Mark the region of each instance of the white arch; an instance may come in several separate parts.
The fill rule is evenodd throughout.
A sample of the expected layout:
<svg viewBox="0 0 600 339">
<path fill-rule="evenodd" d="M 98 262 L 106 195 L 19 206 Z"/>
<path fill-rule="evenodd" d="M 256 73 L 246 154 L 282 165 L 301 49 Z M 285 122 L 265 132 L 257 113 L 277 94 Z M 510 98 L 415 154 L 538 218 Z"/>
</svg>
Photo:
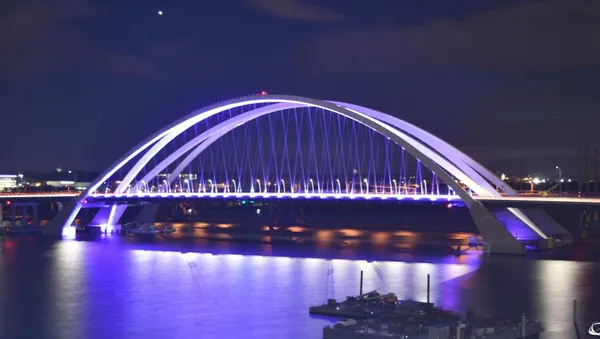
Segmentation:
<svg viewBox="0 0 600 339">
<path fill-rule="evenodd" d="M 259 108 L 228 120 L 203 133 L 189 142 L 171 155 L 157 166 L 140 181 L 147 182 L 167 166 L 198 143 L 204 142 L 194 150 L 178 165 L 168 180 L 170 184 L 188 164 L 193 159 L 222 135 L 245 122 L 276 111 L 306 106 L 305 104 L 289 102 L 287 106 L 282 103 Z M 342 103 L 335 103 L 339 108 L 347 105 L 360 110 L 369 112 L 369 115 L 400 129 L 405 130 L 426 142 L 443 154 L 456 164 L 463 164 L 461 157 L 468 157 L 440 139 L 414 126 L 394 117 L 364 107 Z M 463 182 L 479 195 L 500 196 L 491 185 L 469 166 L 461 166 L 457 168 L 436 153 L 426 148 L 421 148 L 429 158 Z M 186 129 L 183 129 L 164 138 L 136 164 L 141 169 L 165 145 Z M 518 209 L 509 210 L 542 238 L 548 238 L 533 222 Z M 405 135 L 404 139 L 413 145 L 421 145 L 417 141 Z M 123 180 L 121 190 L 125 189 L 130 182 Z M 137 174 L 129 173 L 128 177 L 132 180 Z M 348 109 L 358 114 L 362 114 L 354 109 Z M 300 98 L 302 102 L 306 98 Z M 445 148 L 445 152 L 439 148 Z"/>
<path fill-rule="evenodd" d="M 287 103 L 310 107 L 322 108 L 341 115 L 361 123 L 383 134 L 388 133 L 395 134 L 398 139 L 397 144 L 405 148 L 408 144 L 415 150 L 411 154 L 421 160 L 429 169 L 434 170 L 425 163 L 433 160 L 472 189 L 481 193 L 488 191 L 471 178 L 463 173 L 455 166 L 439 155 L 407 135 L 394 129 L 377 119 L 387 116 L 380 112 L 373 112 L 373 117 L 363 113 L 347 109 L 341 106 L 324 101 L 307 98 L 291 96 L 265 96 L 263 100 L 251 100 L 235 104 L 226 104 L 221 108 L 217 108 L 194 115 L 171 129 L 169 133 L 161 139 L 149 150 L 143 155 L 121 181 L 115 193 L 123 193 L 148 162 L 165 146 L 176 137 L 195 124 L 209 117 L 229 109 L 255 103 Z M 444 182 L 448 185 L 460 187 L 451 179 L 452 183 Z M 469 196 L 465 202 L 472 200 Z M 458 195 L 460 192 L 453 188 Z M 464 191 L 461 187 L 460 191 Z"/>
<path fill-rule="evenodd" d="M 392 126 L 408 133 L 418 138 L 420 142 L 405 135 L 405 140 L 413 145 L 420 145 L 424 143 L 438 152 L 433 152 L 426 148 L 423 148 L 427 156 L 447 171 L 466 184 L 477 194 L 482 196 L 501 197 L 501 194 L 496 191 L 486 179 L 493 182 L 500 181 L 496 185 L 505 184 L 479 164 L 463 153 L 446 142 L 423 130 L 409 123 L 395 117 L 365 107 L 339 102 L 331 102 L 340 107 L 346 108 L 358 114 L 364 112 L 373 117 Z M 223 122 L 191 140 L 146 174 L 141 181 L 147 182 L 165 168 L 192 148 L 198 145 L 175 169 L 167 180 L 170 185 L 187 165 L 221 136 L 247 122 L 269 114 L 283 110 L 303 107 L 307 105 L 294 103 L 284 103 L 263 107 L 241 114 Z M 509 208 L 508 210 L 543 239 L 547 238 L 546 234 L 541 230 L 521 211 L 515 208 Z M 484 174 L 485 178 L 468 164 L 468 160 L 488 172 L 488 176 Z M 440 154 L 444 155 L 450 162 L 445 159 Z"/>
<path fill-rule="evenodd" d="M 189 141 L 157 165 L 140 180 L 146 182 L 150 180 L 172 163 L 194 147 L 196 147 L 177 167 L 171 174 L 169 181 L 172 182 L 190 162 L 213 142 L 226 133 L 247 122 L 268 114 L 283 110 L 306 107 L 306 104 L 296 103 L 284 103 L 258 108 L 253 110 L 239 115 L 222 122 L 218 125 L 202 133 L 197 137 Z M 446 170 L 465 183 L 476 193 L 483 196 L 500 196 L 487 181 L 469 167 L 464 165 L 460 167 L 455 166 L 443 157 L 437 153 L 432 151 L 425 147 L 418 141 L 407 135 L 402 134 L 405 140 L 413 145 L 417 145 L 435 162 L 439 164 Z M 377 117 L 395 127 L 399 127 L 393 121 L 393 117 L 385 115 L 384 113 L 373 111 Z M 353 110 L 357 115 L 363 113 Z M 470 171 L 467 175 L 466 170 Z"/>
<path fill-rule="evenodd" d="M 450 177 L 449 172 L 470 187 L 483 192 L 487 190 L 446 159 L 411 137 L 381 121 L 388 115 L 374 111 L 367 113 L 351 109 L 329 102 L 307 98 L 292 96 L 276 96 L 267 96 L 235 99 L 194 112 L 156 133 L 136 148 L 129 152 L 110 168 L 83 193 L 64 221 L 68 224 L 72 222 L 84 199 L 110 176 L 136 156 L 149 147 L 152 146 L 136 163 L 127 174 L 118 188 L 116 193 L 122 193 L 139 173 L 144 166 L 165 146 L 176 137 L 195 124 L 209 117 L 232 108 L 253 104 L 274 103 L 287 103 L 324 109 L 344 116 L 360 123 L 380 133 L 402 147 L 410 154 L 418 159 L 427 167 L 438 175 L 439 179 L 453 189 L 469 207 L 482 236 L 490 242 L 496 243 L 510 252 L 520 252 L 523 248 L 498 221 L 491 213 L 475 200 L 457 183 Z M 483 179 L 479 176 L 475 179 Z"/>
<path fill-rule="evenodd" d="M 338 105 L 329 108 L 318 106 L 319 102 L 313 99 L 299 98 L 303 100 L 313 100 L 312 104 L 299 101 L 287 101 L 283 104 L 266 106 L 240 115 L 225 121 L 205 132 L 187 143 L 169 157 L 169 161 L 163 161 L 151 171 L 152 176 L 146 175 L 142 180 L 146 182 L 169 165 L 171 160 L 176 160 L 195 145 L 202 143 L 182 161 L 171 177 L 176 177 L 183 168 L 198 154 L 221 136 L 238 126 L 261 116 L 287 109 L 302 107 L 316 107 L 323 108 L 357 121 L 353 116 L 367 116 L 360 112 L 352 111 L 341 113 L 346 109 Z M 443 157 L 423 145 L 413 138 L 382 123 L 377 119 L 386 115 L 376 111 L 373 117 L 369 117 L 375 125 L 397 134 L 406 143 L 418 148 L 423 154 L 420 158 L 426 157 L 438 164 L 444 169 L 463 182 L 474 191 L 480 195 L 491 196 L 495 191 L 485 180 L 475 173 L 478 182 L 467 175 Z M 142 158 L 148 161 L 160 150 L 158 146 L 163 144 L 164 139 L 171 140 L 177 136 L 169 135 L 158 143 Z M 126 177 L 134 178 L 146 164 L 139 161 Z M 122 180 L 123 189 L 129 185 L 130 181 Z M 327 106 L 332 104 L 322 102 Z M 481 183 L 488 186 L 483 188 Z"/>
</svg>

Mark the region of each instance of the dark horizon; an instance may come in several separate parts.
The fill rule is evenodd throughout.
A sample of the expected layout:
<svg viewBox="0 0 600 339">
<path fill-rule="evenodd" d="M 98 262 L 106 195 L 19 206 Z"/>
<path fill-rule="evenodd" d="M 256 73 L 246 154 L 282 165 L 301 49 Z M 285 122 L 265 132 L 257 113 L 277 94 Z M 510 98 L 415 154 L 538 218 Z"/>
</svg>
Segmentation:
<svg viewBox="0 0 600 339">
<path fill-rule="evenodd" d="M 0 143 L 4 148 L 0 170 L 7 172 L 50 170 L 57 167 L 100 172 L 151 133 L 193 110 L 220 101 L 265 90 L 273 94 L 289 94 L 355 103 L 386 112 L 420 126 L 461 149 L 492 170 L 512 175 L 553 175 L 557 164 L 566 176 L 577 177 L 579 170 L 579 147 L 600 147 L 597 128 L 600 117 L 600 99 L 595 92 L 600 86 L 600 41 L 595 38 L 600 32 L 600 3 L 590 0 L 567 3 L 563 1 L 465 1 L 458 4 L 439 0 L 426 3 L 412 0 L 400 3 L 382 0 L 376 4 L 352 0 L 340 4 L 334 1 L 266 0 L 239 0 L 227 4 L 212 2 L 199 4 L 176 2 L 166 5 L 152 2 L 141 4 L 87 0 L 61 0 L 51 3 L 29 0 L 7 5 L 0 17 L 0 113 Z"/>
</svg>

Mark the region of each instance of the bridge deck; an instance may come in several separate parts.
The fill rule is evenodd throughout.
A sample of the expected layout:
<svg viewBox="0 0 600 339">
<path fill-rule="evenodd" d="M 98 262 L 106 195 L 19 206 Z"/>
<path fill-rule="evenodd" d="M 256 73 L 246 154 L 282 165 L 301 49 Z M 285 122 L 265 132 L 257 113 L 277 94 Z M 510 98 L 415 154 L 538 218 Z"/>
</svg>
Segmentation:
<svg viewBox="0 0 600 339">
<path fill-rule="evenodd" d="M 110 194 L 92 194 L 87 198 L 94 201 L 125 200 L 143 200 L 194 199 L 212 199 L 225 198 L 242 199 L 246 198 L 251 199 L 326 199 L 379 200 L 404 200 L 440 202 L 459 202 L 460 198 L 456 195 L 414 194 L 408 194 L 356 193 L 352 194 L 342 193 L 276 193 L 272 192 L 256 193 L 201 193 L 152 193 L 148 194 L 140 193 Z M 600 198 L 576 197 L 552 197 L 530 196 L 510 196 L 494 197 L 472 196 L 476 200 L 487 203 L 507 204 L 514 206 L 529 204 L 559 204 L 582 205 L 600 205 Z M 22 194 L 0 194 L 0 199 L 12 200 L 29 199 L 40 199 L 69 198 L 79 196 L 79 193 L 44 193 L 30 194 L 24 193 Z"/>
</svg>

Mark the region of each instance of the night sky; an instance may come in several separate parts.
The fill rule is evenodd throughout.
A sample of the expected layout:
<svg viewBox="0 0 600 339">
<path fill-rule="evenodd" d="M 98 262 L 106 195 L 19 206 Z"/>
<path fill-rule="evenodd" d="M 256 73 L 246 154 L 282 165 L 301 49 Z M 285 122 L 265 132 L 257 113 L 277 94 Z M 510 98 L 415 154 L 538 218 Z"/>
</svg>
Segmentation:
<svg viewBox="0 0 600 339">
<path fill-rule="evenodd" d="M 166 124 L 198 108 L 211 103 L 264 90 L 274 94 L 289 94 L 350 102 L 378 109 L 417 124 L 464 150 L 493 169 L 513 174 L 551 174 L 558 163 L 566 174 L 575 174 L 578 167 L 577 147 L 600 145 L 600 1 L 588 0 L 525 1 L 371 0 L 223 0 L 219 1 L 21 0 L 0 2 L 0 171 L 50 170 L 56 167 L 100 171 L 137 143 Z"/>
</svg>

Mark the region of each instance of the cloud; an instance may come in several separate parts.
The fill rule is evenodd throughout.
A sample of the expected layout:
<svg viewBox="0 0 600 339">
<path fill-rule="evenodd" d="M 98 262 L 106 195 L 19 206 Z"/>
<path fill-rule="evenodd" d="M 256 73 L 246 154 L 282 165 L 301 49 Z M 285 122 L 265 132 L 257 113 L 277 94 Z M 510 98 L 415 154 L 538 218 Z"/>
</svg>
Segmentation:
<svg viewBox="0 0 600 339">
<path fill-rule="evenodd" d="M 554 177 L 557 173 L 555 167 L 558 163 L 564 176 L 573 176 L 577 175 L 579 168 L 579 149 L 576 147 L 460 147 L 461 150 L 474 159 L 490 169 L 502 171 L 508 175 L 540 175 L 544 176 L 548 175 Z"/>
<path fill-rule="evenodd" d="M 546 159 L 556 157 L 578 157 L 578 148 L 574 147 L 462 147 L 461 150 L 477 159 L 482 158 L 486 158 L 491 156 L 497 161 L 504 161 L 524 159 L 529 159 L 533 160 Z"/>
<path fill-rule="evenodd" d="M 168 43 L 161 43 L 150 47 L 140 54 L 124 54 L 109 52 L 99 55 L 94 62 L 94 66 L 108 73 L 116 76 L 152 79 L 183 76 L 195 76 L 199 74 L 208 74 L 218 72 L 224 68 L 222 65 L 216 64 L 212 57 L 210 63 L 204 63 L 208 58 L 204 57 L 201 53 L 184 43 L 179 43 L 172 42 Z"/>
<path fill-rule="evenodd" d="M 94 14 L 94 8 L 87 0 L 59 0 L 50 2 L 41 0 L 18 1 L 16 6 L 10 7 L 0 15 L 0 70 L 6 78 L 30 76 L 62 66 L 88 52 L 90 48 L 89 43 L 77 28 L 80 21 L 89 17 Z"/>
<path fill-rule="evenodd" d="M 300 55 L 303 63 L 310 68 L 317 68 L 320 72 L 342 73 L 349 70 L 363 72 L 392 72 L 404 69 L 465 68 L 535 70 L 592 67 L 600 65 L 600 41 L 597 37 L 600 32 L 600 1 L 590 0 L 567 1 L 556 0 L 547 2 L 530 2 L 483 11 L 463 20 L 437 20 L 416 26 L 401 28 L 383 28 L 333 31 L 321 34 L 304 46 Z"/>
<path fill-rule="evenodd" d="M 320 6 L 314 5 L 301 0 L 250 0 L 252 5 L 281 19 L 302 21 L 311 22 L 337 22 L 344 19 L 343 15 Z"/>
<path fill-rule="evenodd" d="M 177 42 L 162 43 L 155 42 L 140 53 L 132 54 L 112 51 L 98 45 L 91 36 L 86 34 L 84 23 L 100 17 L 104 14 L 104 8 L 95 7 L 87 0 L 58 0 L 54 1 L 34 0 L 22 0 L 0 14 L 0 72 L 3 80 L 14 81 L 22 81 L 54 72 L 78 69 L 99 70 L 107 74 L 122 77 L 155 78 L 182 75 L 194 75 L 215 71 L 218 65 L 202 63 L 206 60 L 201 52 L 188 48 L 184 44 Z"/>
</svg>

